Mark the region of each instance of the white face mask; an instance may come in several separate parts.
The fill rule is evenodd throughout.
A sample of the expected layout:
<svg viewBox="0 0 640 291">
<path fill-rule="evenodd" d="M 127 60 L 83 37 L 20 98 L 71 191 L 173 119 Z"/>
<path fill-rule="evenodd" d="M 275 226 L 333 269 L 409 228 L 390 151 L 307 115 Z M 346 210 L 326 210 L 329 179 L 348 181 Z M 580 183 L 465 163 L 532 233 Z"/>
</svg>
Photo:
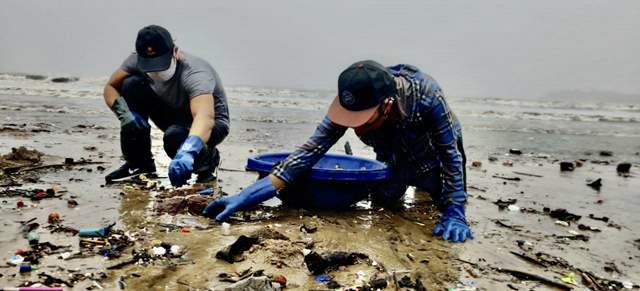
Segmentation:
<svg viewBox="0 0 640 291">
<path fill-rule="evenodd" d="M 177 66 L 176 58 L 174 57 L 171 62 L 169 68 L 163 71 L 153 72 L 148 72 L 147 75 L 155 82 L 165 82 L 169 80 L 174 76 Z"/>
</svg>

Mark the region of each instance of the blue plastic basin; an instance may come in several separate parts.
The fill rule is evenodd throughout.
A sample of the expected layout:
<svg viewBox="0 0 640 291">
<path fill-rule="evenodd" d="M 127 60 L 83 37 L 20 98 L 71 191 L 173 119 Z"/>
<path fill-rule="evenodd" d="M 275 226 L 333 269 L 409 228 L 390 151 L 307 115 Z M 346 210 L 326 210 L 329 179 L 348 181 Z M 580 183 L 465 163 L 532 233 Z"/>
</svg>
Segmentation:
<svg viewBox="0 0 640 291">
<path fill-rule="evenodd" d="M 310 172 L 296 180 L 293 184 L 287 186 L 278 196 L 284 203 L 297 207 L 316 209 L 331 209 L 348 207 L 367 197 L 371 189 L 390 177 L 390 169 L 382 162 L 353 156 L 334 154 L 325 154 L 312 168 Z M 288 157 L 290 153 L 268 153 L 255 156 L 248 159 L 246 169 L 250 171 L 256 171 L 263 177 L 269 174 L 275 165 Z"/>
</svg>

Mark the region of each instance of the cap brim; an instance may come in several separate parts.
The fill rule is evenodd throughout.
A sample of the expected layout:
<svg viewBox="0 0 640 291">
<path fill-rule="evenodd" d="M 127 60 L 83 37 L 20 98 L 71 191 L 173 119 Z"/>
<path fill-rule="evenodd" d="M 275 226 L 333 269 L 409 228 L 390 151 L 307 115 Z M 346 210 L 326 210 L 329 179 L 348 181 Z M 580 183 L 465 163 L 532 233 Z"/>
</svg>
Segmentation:
<svg viewBox="0 0 640 291">
<path fill-rule="evenodd" d="M 339 98 L 337 95 L 330 106 L 327 116 L 332 122 L 345 127 L 355 128 L 363 125 L 373 116 L 379 105 L 375 106 L 371 108 L 358 111 L 352 111 L 345 109 L 340 103 Z"/>
<path fill-rule="evenodd" d="M 165 70 L 169 68 L 171 64 L 172 55 L 173 55 L 171 51 L 163 55 L 151 58 L 142 57 L 141 55 L 138 55 L 137 61 L 137 65 L 140 70 L 144 72 L 154 72 L 161 71 Z"/>
</svg>

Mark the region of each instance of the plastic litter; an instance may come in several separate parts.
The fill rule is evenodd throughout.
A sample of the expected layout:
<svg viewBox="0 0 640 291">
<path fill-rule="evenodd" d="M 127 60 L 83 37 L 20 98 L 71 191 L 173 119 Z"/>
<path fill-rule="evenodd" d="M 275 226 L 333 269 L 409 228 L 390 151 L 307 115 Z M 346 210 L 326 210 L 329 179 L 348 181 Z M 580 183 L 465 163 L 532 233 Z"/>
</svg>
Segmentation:
<svg viewBox="0 0 640 291">
<path fill-rule="evenodd" d="M 101 228 L 88 228 L 80 229 L 78 233 L 79 237 L 104 237 L 108 236 L 112 228 L 117 223 L 113 223 L 111 224 Z"/>
<path fill-rule="evenodd" d="M 332 280 L 332 276 L 325 274 L 316 275 L 314 279 L 316 283 L 321 284 L 327 283 L 331 281 Z"/>
<path fill-rule="evenodd" d="M 274 291 L 276 290 L 272 285 L 268 277 L 264 276 L 259 277 L 250 277 L 235 283 L 231 285 L 224 289 L 226 291 Z"/>
<path fill-rule="evenodd" d="M 32 265 L 28 263 L 22 263 L 19 268 L 19 272 L 21 273 L 25 273 L 30 272 L 33 270 L 37 270 L 37 267 Z"/>
<path fill-rule="evenodd" d="M 14 265 L 15 266 L 19 265 L 24 262 L 24 257 L 23 257 L 19 255 L 13 255 L 8 262 L 10 265 Z"/>
<path fill-rule="evenodd" d="M 153 247 L 152 250 L 152 254 L 155 256 L 164 256 L 166 253 L 166 249 L 163 247 Z"/>
<path fill-rule="evenodd" d="M 569 272 L 565 274 L 564 277 L 561 278 L 561 282 L 562 281 L 569 284 L 575 285 L 577 286 L 576 274 L 572 272 Z"/>
<path fill-rule="evenodd" d="M 40 237 L 39 236 L 36 232 L 32 231 L 27 234 L 27 239 L 30 245 L 37 245 L 39 242 Z"/>
<path fill-rule="evenodd" d="M 516 205 L 510 205 L 507 207 L 509 211 L 515 212 L 520 211 L 520 207 Z"/>
</svg>

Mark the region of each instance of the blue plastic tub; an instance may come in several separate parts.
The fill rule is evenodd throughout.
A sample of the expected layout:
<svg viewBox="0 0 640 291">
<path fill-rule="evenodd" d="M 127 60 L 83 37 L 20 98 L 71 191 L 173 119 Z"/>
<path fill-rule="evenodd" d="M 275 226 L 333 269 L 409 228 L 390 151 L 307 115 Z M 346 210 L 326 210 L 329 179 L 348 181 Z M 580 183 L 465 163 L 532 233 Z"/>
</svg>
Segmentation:
<svg viewBox="0 0 640 291">
<path fill-rule="evenodd" d="M 327 209 L 346 208 L 367 197 L 371 189 L 390 177 L 390 169 L 382 162 L 353 156 L 334 154 L 325 154 L 312 168 L 310 172 L 287 187 L 278 197 L 286 204 L 296 207 L 315 209 Z M 275 164 L 285 159 L 291 153 L 269 153 L 248 158 L 246 169 L 250 171 L 257 171 L 261 178 L 270 173 Z"/>
</svg>

